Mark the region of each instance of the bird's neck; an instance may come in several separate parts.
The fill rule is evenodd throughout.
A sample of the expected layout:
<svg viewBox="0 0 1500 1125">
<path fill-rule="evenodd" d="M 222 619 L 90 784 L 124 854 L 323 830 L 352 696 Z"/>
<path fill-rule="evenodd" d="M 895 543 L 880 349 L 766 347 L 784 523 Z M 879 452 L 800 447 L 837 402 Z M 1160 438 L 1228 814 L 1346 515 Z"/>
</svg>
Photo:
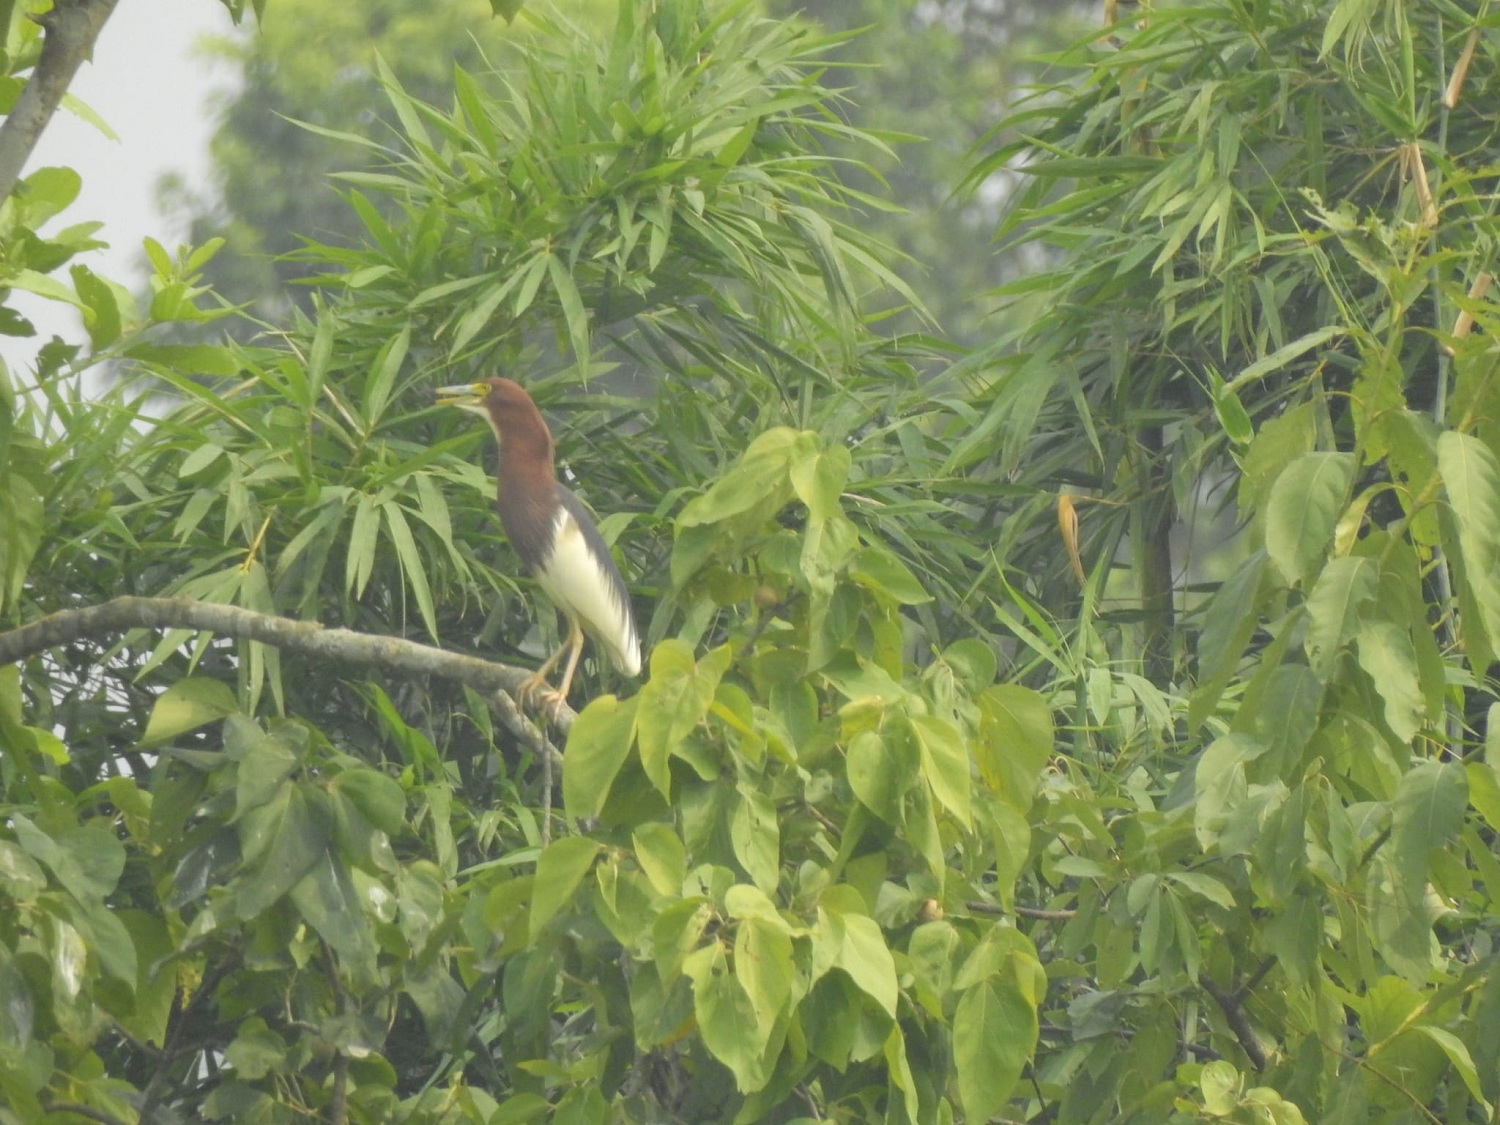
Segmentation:
<svg viewBox="0 0 1500 1125">
<path fill-rule="evenodd" d="M 523 478 L 534 482 L 555 480 L 553 443 L 549 431 L 538 415 L 535 425 L 494 427 L 499 446 L 498 476 L 501 488 L 517 484 Z"/>
</svg>

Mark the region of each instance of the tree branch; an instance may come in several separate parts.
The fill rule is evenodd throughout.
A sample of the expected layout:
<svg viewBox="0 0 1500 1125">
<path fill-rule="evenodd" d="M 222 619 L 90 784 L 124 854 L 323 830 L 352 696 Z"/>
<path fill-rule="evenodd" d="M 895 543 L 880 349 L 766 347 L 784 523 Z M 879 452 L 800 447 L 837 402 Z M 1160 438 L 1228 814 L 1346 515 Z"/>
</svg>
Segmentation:
<svg viewBox="0 0 1500 1125">
<path fill-rule="evenodd" d="M 44 29 L 43 45 L 36 66 L 0 129 L 0 201 L 10 197 L 27 161 L 83 61 L 92 55 L 95 42 L 118 0 L 57 0 L 51 11 L 33 17 Z"/>
<path fill-rule="evenodd" d="M 1243 1004 L 1243 998 L 1240 992 L 1229 993 L 1219 987 L 1205 975 L 1200 975 L 1199 984 L 1214 1000 L 1221 1010 L 1229 1027 L 1247 1056 L 1258 1071 L 1264 1071 L 1268 1062 L 1267 1054 L 1255 1033 Z"/>
<path fill-rule="evenodd" d="M 0 635 L 0 665 L 22 661 L 59 645 L 137 628 L 202 630 L 252 640 L 321 660 L 377 666 L 401 674 L 434 676 L 463 683 L 488 698 L 506 726 L 545 754 L 550 750 L 539 731 L 519 711 L 509 698 L 530 674 L 527 670 L 450 652 L 398 638 L 367 634 L 264 614 L 242 608 L 184 598 L 147 598 L 126 596 L 99 605 L 58 612 Z M 576 714 L 564 704 L 554 716 L 550 704 L 545 710 L 556 727 L 566 734 Z"/>
</svg>

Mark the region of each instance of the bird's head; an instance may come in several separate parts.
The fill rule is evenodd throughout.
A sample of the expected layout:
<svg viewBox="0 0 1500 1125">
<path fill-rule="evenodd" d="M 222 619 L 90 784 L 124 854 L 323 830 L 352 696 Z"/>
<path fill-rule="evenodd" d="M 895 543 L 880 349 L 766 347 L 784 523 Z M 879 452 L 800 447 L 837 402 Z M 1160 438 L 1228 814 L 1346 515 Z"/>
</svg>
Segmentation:
<svg viewBox="0 0 1500 1125">
<path fill-rule="evenodd" d="M 437 388 L 436 404 L 454 406 L 486 418 L 503 446 L 518 442 L 537 448 L 538 457 L 543 457 L 551 467 L 551 436 L 533 400 L 521 386 L 512 380 L 500 377 L 492 377 L 471 383 Z"/>
<path fill-rule="evenodd" d="M 437 404 L 455 406 L 483 416 L 506 416 L 519 409 L 528 413 L 534 408 L 534 404 L 525 390 L 512 380 L 499 377 L 493 377 L 475 382 L 438 388 L 435 393 Z"/>
</svg>

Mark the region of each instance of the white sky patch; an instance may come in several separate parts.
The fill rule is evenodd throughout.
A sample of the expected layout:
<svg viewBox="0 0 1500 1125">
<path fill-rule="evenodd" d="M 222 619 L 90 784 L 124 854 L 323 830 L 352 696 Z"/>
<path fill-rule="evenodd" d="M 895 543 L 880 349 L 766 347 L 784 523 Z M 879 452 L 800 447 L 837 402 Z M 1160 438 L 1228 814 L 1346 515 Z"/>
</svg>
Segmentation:
<svg viewBox="0 0 1500 1125">
<path fill-rule="evenodd" d="M 181 233 L 156 208 L 158 179 L 171 171 L 196 191 L 207 189 L 210 168 L 208 146 L 214 123 L 209 107 L 210 93 L 227 85 L 226 73 L 194 50 L 204 34 L 228 35 L 234 27 L 226 9 L 214 0 L 124 0 L 106 23 L 91 61 L 84 63 L 69 90 L 108 122 L 120 139 L 114 141 L 65 109 L 60 109 L 46 129 L 23 174 L 48 166 L 68 166 L 78 171 L 84 181 L 78 199 L 42 232 L 94 220 L 105 223 L 97 237 L 111 246 L 73 259 L 136 292 L 144 282 L 141 243 L 149 235 L 174 252 Z M 66 306 L 14 290 L 13 305 L 36 326 L 39 335 L 29 338 L 0 337 L 0 355 L 15 374 L 30 368 L 38 347 L 55 333 L 69 342 L 87 342 L 78 313 Z"/>
</svg>

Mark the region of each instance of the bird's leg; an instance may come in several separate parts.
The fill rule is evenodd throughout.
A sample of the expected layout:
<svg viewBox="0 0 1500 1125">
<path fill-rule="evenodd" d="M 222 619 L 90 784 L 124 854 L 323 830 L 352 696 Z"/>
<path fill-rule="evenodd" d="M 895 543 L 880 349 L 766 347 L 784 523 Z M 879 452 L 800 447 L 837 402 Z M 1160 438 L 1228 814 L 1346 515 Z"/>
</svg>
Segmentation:
<svg viewBox="0 0 1500 1125">
<path fill-rule="evenodd" d="M 564 673 L 558 691 L 561 701 L 565 702 L 570 688 L 571 682 L 580 657 L 584 641 L 584 634 L 580 622 L 570 617 L 570 629 L 568 644 L 570 650 Z"/>
<path fill-rule="evenodd" d="M 584 641 L 584 634 L 580 623 L 569 615 L 569 633 L 563 643 L 541 667 L 520 685 L 518 692 L 525 704 L 550 705 L 554 720 L 565 704 L 573 675 L 580 657 Z M 555 689 L 546 683 L 546 678 L 557 665 L 566 651 L 568 658 L 560 687 Z"/>
<path fill-rule="evenodd" d="M 546 682 L 547 677 L 557 665 L 569 646 L 570 637 L 534 672 L 519 685 L 516 691 L 517 700 L 524 706 L 530 708 L 539 697 L 544 698 L 554 694 L 553 689 Z"/>
</svg>

